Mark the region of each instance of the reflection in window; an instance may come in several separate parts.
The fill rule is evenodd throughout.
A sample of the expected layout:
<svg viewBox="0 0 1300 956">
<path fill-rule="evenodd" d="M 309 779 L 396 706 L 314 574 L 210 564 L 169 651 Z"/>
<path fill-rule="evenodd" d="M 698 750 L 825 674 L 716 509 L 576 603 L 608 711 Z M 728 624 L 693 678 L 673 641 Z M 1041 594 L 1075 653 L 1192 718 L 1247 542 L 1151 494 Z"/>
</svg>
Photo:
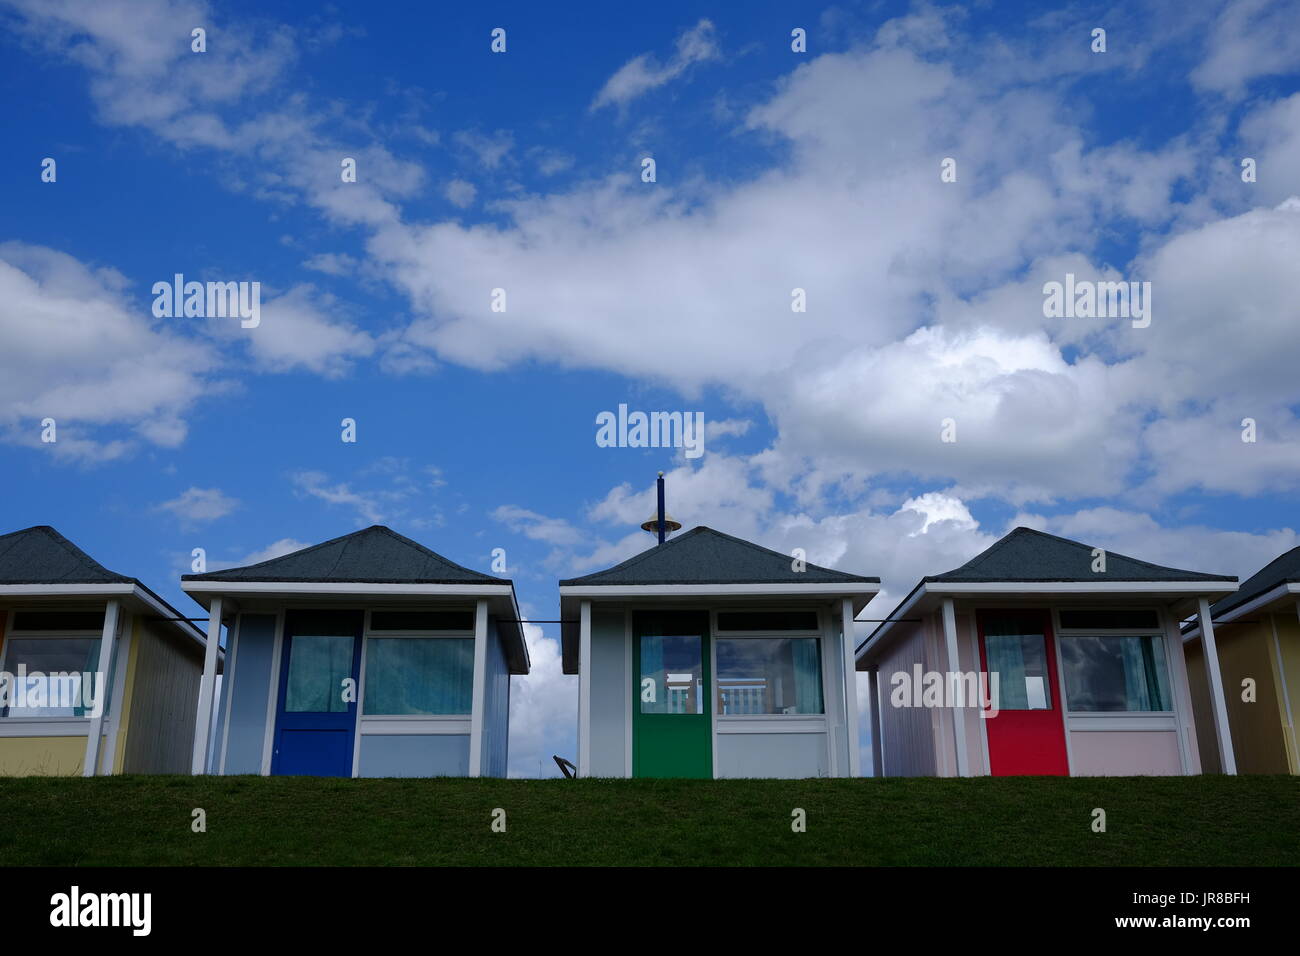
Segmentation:
<svg viewBox="0 0 1300 956">
<path fill-rule="evenodd" d="M 985 651 L 988 674 L 998 674 L 997 705 L 1000 710 L 1047 710 L 1052 708 L 1049 672 L 1046 657 L 1046 642 L 1041 628 L 1025 617 L 983 617 Z M 989 694 L 994 690 L 990 681 Z"/>
<path fill-rule="evenodd" d="M 1068 708 L 1072 711 L 1089 712 L 1160 712 L 1173 710 L 1165 659 L 1164 642 L 1159 635 L 1141 636 L 1069 636 L 1060 639 Z"/>
<path fill-rule="evenodd" d="M 819 640 L 812 638 L 746 638 L 742 639 L 717 639 L 716 646 L 718 677 L 718 711 L 719 715 L 823 714 L 823 705 Z"/>
<path fill-rule="evenodd" d="M 341 713 L 348 711 L 349 705 L 343 698 L 343 681 L 351 675 L 355 637 L 336 635 L 324 636 L 296 635 L 291 639 L 286 692 L 285 711 L 291 713 Z"/>
<path fill-rule="evenodd" d="M 640 690 L 641 710 L 642 714 L 702 714 L 704 699 L 702 684 L 702 641 L 700 636 L 648 636 L 641 636 L 641 683 Z"/>
<path fill-rule="evenodd" d="M 470 638 L 371 638 L 367 640 L 364 706 L 365 715 L 470 715 L 472 706 L 474 659 L 474 640 Z"/>
</svg>

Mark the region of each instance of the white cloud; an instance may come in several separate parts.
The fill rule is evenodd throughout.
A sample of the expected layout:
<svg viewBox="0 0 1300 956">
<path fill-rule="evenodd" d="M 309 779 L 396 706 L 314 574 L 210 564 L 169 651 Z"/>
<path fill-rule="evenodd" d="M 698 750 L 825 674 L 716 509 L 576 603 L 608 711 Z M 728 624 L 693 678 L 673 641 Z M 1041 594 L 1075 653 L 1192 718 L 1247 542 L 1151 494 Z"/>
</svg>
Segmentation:
<svg viewBox="0 0 1300 956">
<path fill-rule="evenodd" d="M 304 268 L 334 276 L 344 276 L 357 272 L 359 261 L 347 254 L 329 253 L 321 253 L 312 256 L 302 263 Z"/>
<path fill-rule="evenodd" d="M 489 170 L 496 170 L 514 147 L 513 135 L 507 130 L 498 130 L 491 134 L 485 134 L 477 130 L 457 131 L 453 136 L 454 142 L 474 157 L 476 161 Z"/>
<path fill-rule="evenodd" d="M 176 326 L 156 325 L 146 308 L 129 301 L 127 280 L 114 270 L 91 268 L 61 251 L 17 242 L 0 243 L 0 352 L 4 357 L 4 375 L 0 377 L 0 421 L 14 441 L 37 445 L 42 419 L 56 419 L 58 442 L 46 447 L 55 454 L 85 460 L 106 460 L 128 453 L 134 441 L 120 437 L 103 438 L 99 430 L 116 426 L 129 429 L 146 442 L 173 448 L 185 438 L 183 415 L 211 386 L 209 377 L 218 364 L 212 348 L 182 336 Z"/>
<path fill-rule="evenodd" d="M 591 109 L 595 110 L 607 105 L 623 106 L 650 91 L 666 84 L 682 75 L 692 65 L 720 57 L 713 22 L 702 18 L 695 26 L 683 32 L 677 39 L 675 53 L 666 63 L 661 64 L 649 53 L 639 55 L 626 63 L 608 79 L 593 101 Z"/>
<path fill-rule="evenodd" d="M 448 201 L 459 208 L 467 208 L 474 203 L 477 192 L 476 186 L 465 180 L 457 178 L 449 181 L 444 188 L 444 195 Z"/>
<path fill-rule="evenodd" d="M 1236 0 L 1225 5 L 1218 17 L 1205 31 L 1207 56 L 1191 73 L 1191 79 L 1197 86 L 1234 97 L 1243 96 L 1250 81 L 1261 77 L 1295 72 L 1300 58 L 1300 30 L 1295 29 L 1300 20 L 1300 5 L 1290 0 Z"/>
<path fill-rule="evenodd" d="M 328 377 L 338 377 L 347 373 L 356 360 L 374 354 L 377 342 L 368 334 L 340 317 L 344 306 L 334 297 L 305 284 L 291 288 L 285 293 L 262 303 L 260 324 L 245 330 L 237 321 L 210 327 L 226 341 L 242 341 L 259 367 L 270 372 L 285 372 L 300 368 Z"/>
<path fill-rule="evenodd" d="M 491 514 L 493 519 L 504 524 L 514 532 L 523 534 L 530 539 L 564 547 L 577 545 L 584 540 L 585 535 L 566 521 L 548 517 L 520 507 L 511 505 L 502 505 L 493 510 Z"/>
<path fill-rule="evenodd" d="M 190 527 L 208 523 L 226 516 L 236 510 L 240 504 L 238 500 L 227 495 L 218 488 L 201 488 L 192 486 L 176 497 L 156 506 L 156 510 L 169 512 L 181 521 L 183 526 Z"/>
</svg>

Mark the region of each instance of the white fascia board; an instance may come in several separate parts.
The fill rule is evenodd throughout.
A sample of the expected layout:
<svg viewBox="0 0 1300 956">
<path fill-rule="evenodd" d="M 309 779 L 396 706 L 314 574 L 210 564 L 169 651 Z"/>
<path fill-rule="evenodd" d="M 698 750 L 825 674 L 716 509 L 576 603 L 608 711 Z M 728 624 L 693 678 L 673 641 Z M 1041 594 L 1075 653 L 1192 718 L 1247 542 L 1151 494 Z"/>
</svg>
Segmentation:
<svg viewBox="0 0 1300 956">
<path fill-rule="evenodd" d="M 880 591 L 880 584 L 858 582 L 852 583 L 765 584 L 671 584 L 649 585 L 577 585 L 561 586 L 560 593 L 562 598 L 599 598 L 696 597 L 776 596 L 800 597 L 817 596 L 865 597 L 869 600 Z"/>
<path fill-rule="evenodd" d="M 936 582 L 925 585 L 928 592 L 947 596 L 998 594 L 1089 594 L 1173 594 L 1204 595 L 1235 592 L 1239 585 L 1236 581 L 1216 580 L 1198 581 L 1130 581 L 1072 582 L 993 582 L 959 583 Z"/>
<path fill-rule="evenodd" d="M 46 597 L 51 596 L 106 597 L 119 597 L 132 595 L 137 587 L 132 583 L 107 583 L 105 584 L 16 584 L 0 585 L 0 597 Z"/>
<path fill-rule="evenodd" d="M 1224 614 L 1213 619 L 1214 624 L 1226 624 L 1259 610 L 1279 600 L 1292 595 L 1300 595 L 1300 583 L 1283 582 L 1264 594 L 1233 609 Z M 1183 643 L 1200 637 L 1200 628 L 1198 624 L 1182 636 Z"/>
<path fill-rule="evenodd" d="M 302 595 L 377 596 L 502 597 L 514 595 L 510 584 L 423 584 L 336 582 L 238 582 L 206 581 L 183 581 L 181 587 L 187 593 L 229 596 Z"/>
</svg>

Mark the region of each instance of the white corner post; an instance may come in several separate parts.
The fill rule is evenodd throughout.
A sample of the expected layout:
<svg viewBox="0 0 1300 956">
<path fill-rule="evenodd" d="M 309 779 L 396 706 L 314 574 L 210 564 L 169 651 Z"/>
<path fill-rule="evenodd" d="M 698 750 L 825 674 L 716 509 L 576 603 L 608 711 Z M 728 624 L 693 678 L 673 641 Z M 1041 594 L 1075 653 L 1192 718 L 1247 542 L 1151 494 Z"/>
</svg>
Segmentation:
<svg viewBox="0 0 1300 956">
<path fill-rule="evenodd" d="M 861 777 L 859 718 L 857 706 L 857 687 L 855 651 L 855 637 L 853 625 L 854 615 L 852 599 L 842 599 L 841 609 L 842 625 L 843 664 L 845 672 L 845 696 L 846 738 L 848 750 L 849 777 Z"/>
<path fill-rule="evenodd" d="M 949 672 L 945 684 L 946 688 L 964 686 L 964 682 L 960 682 L 960 667 L 955 617 L 955 607 L 953 598 L 944 598 L 942 606 L 942 617 L 947 659 Z M 953 715 L 954 741 L 957 775 L 961 777 L 969 776 L 969 766 L 964 708 L 954 695 L 952 711 Z"/>
<path fill-rule="evenodd" d="M 208 772 L 207 760 L 211 726 L 217 664 L 222 620 L 223 598 L 219 596 L 211 598 L 204 659 L 204 668 L 201 680 L 192 759 L 192 774 L 203 774 Z"/>
<path fill-rule="evenodd" d="M 1200 626 L 1207 673 L 1210 685 L 1211 701 L 1222 769 L 1225 774 L 1233 775 L 1237 773 L 1235 759 L 1227 713 L 1219 661 L 1208 600 L 1201 596 L 1198 600 L 1198 622 Z"/>
<path fill-rule="evenodd" d="M 591 649 L 591 602 L 583 600 L 580 606 L 579 635 L 579 714 L 578 737 L 578 777 L 588 776 L 590 769 L 590 733 Z"/>
<path fill-rule="evenodd" d="M 476 604 L 475 623 L 475 639 L 469 764 L 467 776 L 476 777 L 481 776 L 483 727 L 486 697 L 486 655 L 488 612 L 487 600 L 479 599 Z"/>
<path fill-rule="evenodd" d="M 872 777 L 883 777 L 883 765 L 882 714 L 880 702 L 879 671 L 877 666 L 871 666 L 867 672 L 868 684 L 868 708 L 870 716 L 871 745 L 872 749 Z"/>
<path fill-rule="evenodd" d="M 102 736 L 104 712 L 111 699 L 112 688 L 106 686 L 111 669 L 120 612 L 120 602 L 114 599 L 107 602 L 105 612 L 97 665 L 97 673 L 93 678 L 97 689 L 96 704 L 93 710 L 88 729 L 86 749 L 83 764 L 83 777 L 97 776 Z"/>
</svg>

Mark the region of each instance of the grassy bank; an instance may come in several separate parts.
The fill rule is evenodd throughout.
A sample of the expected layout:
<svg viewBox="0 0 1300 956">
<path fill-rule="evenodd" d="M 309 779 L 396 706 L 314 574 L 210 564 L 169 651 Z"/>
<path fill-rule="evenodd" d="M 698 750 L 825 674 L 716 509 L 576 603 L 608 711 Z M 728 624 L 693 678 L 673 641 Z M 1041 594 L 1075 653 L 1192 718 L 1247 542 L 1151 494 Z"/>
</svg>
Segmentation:
<svg viewBox="0 0 1300 956">
<path fill-rule="evenodd" d="M 132 776 L 85 779 L 0 779 L 0 865 L 1048 865 L 1295 865 L 1300 859 L 1300 779 L 1283 777 L 913 779 L 769 781 L 359 780 L 304 778 Z M 192 810 L 206 810 L 207 833 L 191 832 Z M 493 809 L 505 809 L 507 832 L 491 832 Z M 791 812 L 806 810 L 807 832 L 793 833 Z M 1106 812 L 1106 833 L 1092 831 L 1094 807 Z"/>
</svg>

